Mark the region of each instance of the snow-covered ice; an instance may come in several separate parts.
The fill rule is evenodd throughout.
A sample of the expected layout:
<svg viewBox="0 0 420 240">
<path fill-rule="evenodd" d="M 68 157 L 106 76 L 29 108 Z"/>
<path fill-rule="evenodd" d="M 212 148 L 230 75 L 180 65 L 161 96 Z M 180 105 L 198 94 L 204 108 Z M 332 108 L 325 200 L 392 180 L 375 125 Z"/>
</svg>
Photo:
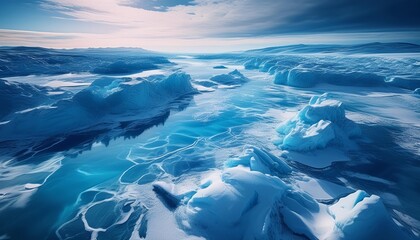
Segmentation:
<svg viewBox="0 0 420 240">
<path fill-rule="evenodd" d="M 420 142 L 419 106 L 420 46 L 400 43 L 389 44 L 372 43 L 352 46 L 326 45 L 300 45 L 277 47 L 225 54 L 177 56 L 160 54 L 138 49 L 92 49 L 57 50 L 38 48 L 0 48 L 0 101 L 0 238 L 21 239 L 348 239 L 417 239 L 420 235 L 418 199 Z"/>
<path fill-rule="evenodd" d="M 359 126 L 352 121 L 346 118 L 344 106 L 341 102 L 330 99 L 327 93 L 322 94 L 324 95 L 312 97 L 308 105 L 303 108 L 295 117 L 281 124 L 277 130 L 282 136 L 278 142 L 280 148 L 297 151 L 306 151 L 324 148 L 329 144 L 348 145 L 349 138 L 361 135 L 360 132 Z"/>
</svg>

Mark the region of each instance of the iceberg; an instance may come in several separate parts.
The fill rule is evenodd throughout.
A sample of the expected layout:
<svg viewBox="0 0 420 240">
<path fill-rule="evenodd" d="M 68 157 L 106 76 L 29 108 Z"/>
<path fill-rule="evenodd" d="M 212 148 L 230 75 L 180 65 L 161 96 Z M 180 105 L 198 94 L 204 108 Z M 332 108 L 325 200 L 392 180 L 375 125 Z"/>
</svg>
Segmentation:
<svg viewBox="0 0 420 240">
<path fill-rule="evenodd" d="M 244 65 L 245 69 L 251 70 L 255 69 L 259 69 L 259 68 L 263 61 L 263 59 L 257 58 L 251 58 L 251 59 L 244 61 L 246 62 L 242 65 Z"/>
<path fill-rule="evenodd" d="M 205 179 L 201 185 L 194 193 L 180 208 L 176 213 L 181 226 L 194 234 L 203 236 L 208 239 L 256 239 L 264 238 L 268 233 L 267 225 L 270 224 L 270 215 L 276 203 L 282 196 L 289 187 L 279 178 L 266 173 L 271 171 L 269 167 L 275 166 L 276 173 L 282 175 L 290 173 L 291 169 L 286 163 L 272 155 L 266 151 L 255 147 L 246 150 L 243 156 L 227 160 L 225 164 L 225 169 L 220 172 L 217 171 L 207 179 Z"/>
<path fill-rule="evenodd" d="M 219 175 L 217 175 L 207 181 L 189 200 L 185 206 L 182 213 L 179 213 L 180 220 L 191 232 L 204 235 L 207 239 L 240 239 L 247 238 L 252 239 L 265 237 L 264 227 L 267 217 L 276 201 L 280 198 L 287 187 L 280 179 L 265 175 L 259 172 L 249 171 L 241 167 L 227 168 Z"/>
<path fill-rule="evenodd" d="M 274 83 L 296 87 L 300 87 L 304 88 L 313 87 L 318 84 L 322 83 L 326 83 L 334 85 L 349 86 L 362 86 L 366 87 L 383 86 L 385 78 L 381 76 L 375 74 L 362 72 L 344 72 L 346 73 L 322 71 L 313 69 L 301 68 L 294 68 L 289 70 L 283 70 L 279 71 L 275 74 Z"/>
<path fill-rule="evenodd" d="M 1 120 L 8 115 L 18 111 L 29 109 L 43 105 L 50 104 L 56 101 L 61 98 L 68 97 L 70 96 L 70 93 L 57 88 L 45 87 L 26 83 L 22 83 L 0 79 L 0 100 L 1 104 L 0 113 L 0 120 Z"/>
<path fill-rule="evenodd" d="M 383 203 L 379 197 L 375 195 L 369 195 L 365 192 L 357 189 L 357 191 L 341 199 L 336 203 L 328 207 L 328 211 L 333 218 L 335 223 L 330 239 L 401 239 L 404 235 L 390 216 Z"/>
<path fill-rule="evenodd" d="M 387 86 L 413 90 L 420 87 L 419 74 L 416 63 L 416 57 L 395 57 L 389 58 L 386 56 L 362 56 L 350 55 L 358 51 L 364 52 L 364 48 L 370 49 L 371 46 L 348 46 L 349 52 L 343 52 L 342 54 L 326 55 L 311 55 L 311 51 L 315 51 L 330 49 L 326 52 L 333 53 L 347 48 L 343 46 L 338 47 L 322 46 L 292 46 L 278 47 L 249 51 L 243 56 L 237 56 L 242 60 L 244 68 L 250 70 L 257 70 L 268 73 L 273 76 L 273 82 L 276 84 L 302 88 L 311 88 L 325 84 L 338 86 L 357 87 L 385 87 Z M 402 44 L 403 48 L 411 49 L 417 52 L 420 46 L 416 45 L 408 45 Z M 375 48 L 391 50 L 389 46 L 378 44 Z M 368 49 L 367 53 L 372 53 Z"/>
<path fill-rule="evenodd" d="M 235 69 L 234 71 L 227 73 L 229 74 L 224 74 L 213 76 L 213 77 L 209 79 L 219 84 L 228 85 L 240 85 L 249 81 L 250 80 L 243 75 L 237 70 Z"/>
<path fill-rule="evenodd" d="M 209 79 L 205 79 L 199 80 L 194 81 L 194 84 L 196 84 L 198 90 L 202 92 L 209 92 L 222 88 L 228 88 L 230 89 L 238 87 L 243 84 L 249 81 L 250 80 L 241 73 L 241 72 L 236 69 L 235 70 L 230 72 L 226 74 L 221 74 L 213 76 Z M 219 67 L 215 69 L 224 69 Z"/>
<path fill-rule="evenodd" d="M 343 103 L 336 100 L 331 99 L 327 93 L 320 96 L 313 96 L 307 105 L 293 118 L 281 124 L 276 130 L 283 136 L 276 144 L 283 149 L 298 151 L 306 151 L 323 148 L 332 143 L 340 145 L 347 143 L 349 138 L 358 136 L 361 134 L 358 125 L 346 118 Z"/>
<path fill-rule="evenodd" d="M 7 118 L 8 123 L 0 125 L 0 140 L 12 140 L 24 138 L 47 137 L 60 135 L 86 129 L 92 130 L 104 125 L 132 120 L 147 119 L 162 115 L 167 109 L 168 104 L 181 97 L 197 93 L 191 84 L 191 77 L 184 73 L 179 72 L 166 77 L 162 75 L 136 79 L 103 77 L 96 80 L 88 87 L 77 93 L 72 97 L 68 99 L 63 99 L 51 104 L 48 108 L 35 108 L 24 111 L 16 112 L 12 114 Z"/>
<path fill-rule="evenodd" d="M 216 65 L 218 66 L 214 66 L 213 69 L 227 69 L 227 67 L 223 65 Z"/>
<path fill-rule="evenodd" d="M 251 146 L 243 155 L 236 158 L 228 159 L 221 171 L 215 171 L 184 199 L 175 211 L 179 225 L 189 233 L 209 239 L 294 239 L 298 238 L 323 239 L 368 239 L 378 235 L 382 239 L 388 239 L 388 235 L 393 239 L 403 239 L 407 237 L 393 221 L 379 197 L 359 190 L 341 198 L 337 198 L 335 203 L 331 204 L 320 203 L 310 195 L 297 189 L 294 185 L 284 178 L 292 169 L 291 167 L 265 150 Z M 267 168 L 251 163 L 254 161 L 263 164 L 276 162 L 281 164 L 286 172 L 267 172 Z M 179 199 L 168 193 L 164 193 L 172 199 Z M 381 230 L 382 226 L 386 226 L 387 230 Z M 271 160 L 267 160 L 268 156 Z"/>
</svg>

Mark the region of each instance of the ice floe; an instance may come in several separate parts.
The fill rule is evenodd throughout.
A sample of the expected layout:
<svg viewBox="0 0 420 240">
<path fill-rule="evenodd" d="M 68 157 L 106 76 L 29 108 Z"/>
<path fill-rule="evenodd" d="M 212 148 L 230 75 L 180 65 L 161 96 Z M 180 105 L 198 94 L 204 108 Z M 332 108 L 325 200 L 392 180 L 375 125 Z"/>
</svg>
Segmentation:
<svg viewBox="0 0 420 240">
<path fill-rule="evenodd" d="M 283 149 L 298 151 L 306 151 L 325 148 L 328 145 L 333 143 L 342 145 L 348 142 L 348 138 L 354 137 L 360 135 L 360 130 L 357 124 L 346 118 L 343 104 L 336 100 L 331 99 L 327 93 L 320 96 L 316 96 L 312 97 L 308 104 L 293 118 L 281 124 L 277 130 L 281 135 L 281 139 L 276 143 Z"/>
</svg>

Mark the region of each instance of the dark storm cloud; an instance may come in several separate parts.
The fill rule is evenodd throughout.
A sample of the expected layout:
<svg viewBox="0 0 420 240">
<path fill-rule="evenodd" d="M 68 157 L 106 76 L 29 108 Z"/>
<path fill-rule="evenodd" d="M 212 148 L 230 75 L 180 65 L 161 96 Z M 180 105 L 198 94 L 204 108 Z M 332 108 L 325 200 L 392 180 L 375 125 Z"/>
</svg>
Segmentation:
<svg viewBox="0 0 420 240">
<path fill-rule="evenodd" d="M 341 31 L 349 32 L 368 31 L 374 30 L 379 31 L 420 30 L 420 0 L 384 0 L 380 1 L 376 0 L 323 0 L 302 9 L 296 9 L 296 13 L 286 19 L 286 24 L 283 23 L 278 26 L 273 26 L 269 30 L 276 33 L 299 32 L 318 32 Z"/>
<path fill-rule="evenodd" d="M 29 31 L 45 32 L 40 36 L 56 36 L 52 33 L 72 33 L 80 36 L 78 44 L 84 46 L 93 41 L 96 45 L 100 39 L 103 45 L 143 45 L 147 43 L 165 45 L 169 42 L 181 42 L 196 43 L 198 39 L 202 44 L 206 38 L 209 42 L 213 39 L 237 39 L 267 38 L 287 36 L 300 36 L 297 41 L 307 40 L 321 34 L 369 34 L 369 41 L 384 41 L 383 33 L 388 33 L 387 38 L 399 41 L 408 40 L 420 43 L 420 0 L 255 0 L 109 0 L 97 1 L 75 0 L 19 0 L 15 1 L 5 1 L 0 9 L 0 30 L 14 30 Z M 56 42 L 64 46 L 61 34 Z M 76 44 L 69 42 L 66 46 Z"/>
</svg>

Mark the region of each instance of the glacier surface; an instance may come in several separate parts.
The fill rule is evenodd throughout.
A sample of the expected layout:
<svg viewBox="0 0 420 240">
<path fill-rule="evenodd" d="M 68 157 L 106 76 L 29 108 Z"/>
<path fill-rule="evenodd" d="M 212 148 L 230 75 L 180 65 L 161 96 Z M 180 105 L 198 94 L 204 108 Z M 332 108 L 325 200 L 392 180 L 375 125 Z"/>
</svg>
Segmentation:
<svg viewBox="0 0 420 240">
<path fill-rule="evenodd" d="M 224 54 L 180 56 L 160 54 L 139 49 L 87 49 L 57 50 L 38 48 L 0 47 L 0 235 L 0 239 L 352 239 L 418 239 L 420 235 L 419 186 L 420 137 L 419 106 L 420 47 L 412 44 L 394 43 L 373 43 L 361 45 L 299 45 L 261 49 Z"/>
</svg>

